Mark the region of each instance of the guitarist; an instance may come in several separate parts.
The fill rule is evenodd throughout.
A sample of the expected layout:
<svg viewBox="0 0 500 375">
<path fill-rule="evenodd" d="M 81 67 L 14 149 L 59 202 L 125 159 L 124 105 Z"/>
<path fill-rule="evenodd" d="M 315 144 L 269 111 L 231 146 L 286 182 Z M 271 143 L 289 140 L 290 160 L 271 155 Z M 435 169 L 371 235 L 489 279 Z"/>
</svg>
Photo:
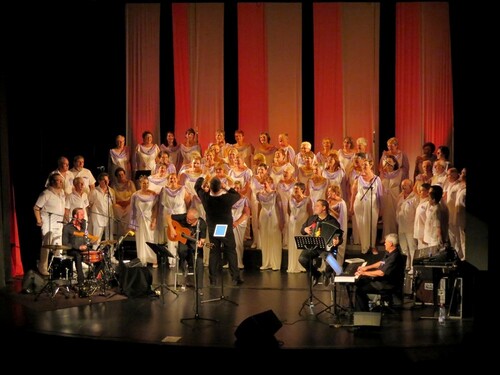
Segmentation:
<svg viewBox="0 0 500 375">
<path fill-rule="evenodd" d="M 194 261 L 194 250 L 197 249 L 196 274 L 196 287 L 198 292 L 202 295 L 201 289 L 203 288 L 203 249 L 205 244 L 207 225 L 205 221 L 199 217 L 199 212 L 194 208 L 189 208 L 187 213 L 167 215 L 167 230 L 168 238 L 172 241 L 178 241 L 179 268 L 184 274 L 186 260 L 189 269 L 193 269 Z"/>
</svg>

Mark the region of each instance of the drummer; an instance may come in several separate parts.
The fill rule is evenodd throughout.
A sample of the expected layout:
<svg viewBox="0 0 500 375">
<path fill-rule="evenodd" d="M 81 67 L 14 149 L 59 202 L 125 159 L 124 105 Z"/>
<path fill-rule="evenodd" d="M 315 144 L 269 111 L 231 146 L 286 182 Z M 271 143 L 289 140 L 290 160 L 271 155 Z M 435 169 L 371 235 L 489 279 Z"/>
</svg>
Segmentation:
<svg viewBox="0 0 500 375">
<path fill-rule="evenodd" d="M 64 245 L 72 247 L 66 253 L 74 258 L 77 274 L 77 279 L 79 290 L 81 290 L 84 282 L 84 275 L 82 265 L 82 251 L 91 249 L 91 245 L 87 243 L 88 239 L 83 236 L 74 234 L 76 232 L 81 233 L 85 233 L 87 224 L 85 218 L 84 220 L 85 213 L 83 208 L 74 208 L 72 211 L 72 216 L 71 221 L 64 225 L 62 239 L 63 246 Z"/>
</svg>

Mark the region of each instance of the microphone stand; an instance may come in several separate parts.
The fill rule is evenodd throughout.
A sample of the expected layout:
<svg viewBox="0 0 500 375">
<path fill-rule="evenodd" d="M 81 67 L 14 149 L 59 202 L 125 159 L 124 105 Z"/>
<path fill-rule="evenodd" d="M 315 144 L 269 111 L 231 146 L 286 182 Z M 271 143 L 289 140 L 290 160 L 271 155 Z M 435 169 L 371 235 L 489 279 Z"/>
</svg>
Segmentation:
<svg viewBox="0 0 500 375">
<path fill-rule="evenodd" d="M 194 270 L 195 292 L 195 313 L 194 317 L 188 318 L 182 318 L 179 322 L 183 323 L 186 321 L 193 320 L 197 321 L 201 320 L 217 322 L 219 321 L 215 319 L 205 318 L 200 317 L 199 310 L 199 304 L 198 277 L 197 273 L 198 271 L 198 267 L 197 263 L 198 257 L 198 245 L 200 230 L 199 228 L 200 224 L 200 220 L 198 217 L 197 221 L 196 232 L 196 237 L 195 235 L 196 240 L 194 254 Z"/>
</svg>

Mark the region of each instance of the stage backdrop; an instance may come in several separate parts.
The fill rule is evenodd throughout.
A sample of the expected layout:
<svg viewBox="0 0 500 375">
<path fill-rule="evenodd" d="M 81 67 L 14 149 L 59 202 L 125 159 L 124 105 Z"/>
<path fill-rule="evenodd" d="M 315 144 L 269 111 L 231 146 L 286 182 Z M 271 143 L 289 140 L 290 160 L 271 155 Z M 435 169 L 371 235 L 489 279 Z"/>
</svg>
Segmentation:
<svg viewBox="0 0 500 375">
<path fill-rule="evenodd" d="M 378 157 L 380 151 L 386 148 L 386 139 L 379 140 L 379 100 L 379 93 L 385 84 L 379 80 L 380 3 L 314 3 L 313 8 L 313 41 L 302 40 L 303 11 L 301 3 L 239 3 L 237 7 L 238 59 L 238 124 L 224 124 L 224 4 L 174 3 L 172 7 L 174 85 L 175 101 L 175 130 L 178 140 L 182 142 L 186 128 L 193 127 L 199 132 L 199 142 L 204 150 L 214 139 L 216 129 L 237 128 L 244 130 L 246 141 L 257 144 L 260 131 L 267 131 L 276 145 L 278 133 L 287 132 L 292 145 L 296 150 L 302 140 L 313 141 L 318 152 L 323 137 L 332 137 L 336 149 L 341 148 L 343 136 L 365 137 L 369 144 L 369 152 Z M 453 150 L 453 112 L 449 16 L 448 3 L 396 3 L 396 71 L 395 136 L 399 139 L 401 149 L 408 154 L 412 170 L 416 156 L 420 154 L 422 144 L 427 141 L 447 145 Z M 144 130 L 151 130 L 160 144 L 159 78 L 161 67 L 159 63 L 160 4 L 127 4 L 127 128 L 129 143 L 134 148 Z M 314 118 L 304 119 L 302 113 L 302 47 L 305 42 L 314 44 Z M 302 129 L 313 127 L 314 139 L 302 139 Z M 234 134 L 227 134 L 226 139 L 231 140 Z"/>
</svg>

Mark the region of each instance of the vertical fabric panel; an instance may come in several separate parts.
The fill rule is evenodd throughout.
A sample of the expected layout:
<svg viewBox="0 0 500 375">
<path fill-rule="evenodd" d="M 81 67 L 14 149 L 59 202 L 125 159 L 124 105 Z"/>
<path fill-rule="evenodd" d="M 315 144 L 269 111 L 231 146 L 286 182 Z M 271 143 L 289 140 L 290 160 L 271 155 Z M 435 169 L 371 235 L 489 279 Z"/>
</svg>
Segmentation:
<svg viewBox="0 0 500 375">
<path fill-rule="evenodd" d="M 344 136 L 350 136 L 355 139 L 362 136 L 373 143 L 373 136 L 378 133 L 379 123 L 379 70 L 379 19 L 380 7 L 378 3 L 342 3 L 342 34 L 344 113 Z M 377 155 L 379 149 L 374 149 L 371 154 Z M 374 142 L 375 148 L 377 148 L 377 142 Z"/>
<path fill-rule="evenodd" d="M 215 130 L 224 128 L 223 64 L 224 4 L 210 4 L 190 4 L 190 33 L 191 97 L 193 122 L 195 130 L 199 133 L 198 140 L 204 150 L 209 143 L 215 141 Z"/>
<path fill-rule="evenodd" d="M 340 3 L 313 3 L 314 32 L 314 72 L 315 124 L 314 131 L 315 137 L 314 141 L 316 152 L 321 150 L 323 138 L 330 137 L 334 142 L 334 149 L 342 148 L 343 130 L 343 109 L 342 60 L 342 49 L 340 9 Z"/>
<path fill-rule="evenodd" d="M 132 150 L 142 139 L 142 133 L 147 130 L 152 132 L 155 143 L 161 143 L 160 134 L 159 87 L 159 51 L 160 45 L 159 41 L 160 29 L 160 4 L 126 4 L 126 52 L 127 60 L 126 64 L 127 94 L 127 141 Z"/>
<path fill-rule="evenodd" d="M 301 48 L 302 44 L 301 4 L 289 3 L 284 4 L 274 3 L 267 3 L 265 7 L 268 64 L 269 132 L 272 138 L 271 143 L 276 145 L 278 133 L 287 132 L 289 136 L 291 146 L 297 149 L 302 137 L 301 131 L 302 123 L 302 72 Z"/>
<path fill-rule="evenodd" d="M 239 119 L 239 128 L 244 131 L 246 141 L 255 145 L 258 143 L 258 136 L 260 132 L 268 130 L 268 102 L 267 79 L 267 61 L 264 16 L 264 3 L 238 3 L 238 65 Z"/>
<path fill-rule="evenodd" d="M 423 75 L 422 79 L 423 93 L 423 117 L 424 134 L 435 142 L 436 146 L 447 145 L 452 151 L 453 114 L 452 74 L 451 59 L 451 48 L 449 18 L 449 5 L 445 2 L 439 3 L 422 3 L 422 59 Z"/>
<path fill-rule="evenodd" d="M 190 87 L 189 43 L 188 12 L 188 4 L 184 3 L 173 3 L 172 7 L 173 46 L 174 83 L 175 99 L 175 131 L 177 140 L 182 142 L 185 131 L 192 126 Z"/>
<path fill-rule="evenodd" d="M 400 147 L 408 155 L 410 162 L 410 170 L 413 171 L 415 158 L 421 154 L 421 147 L 423 143 L 429 141 L 433 142 L 438 146 L 442 144 L 449 146 L 452 151 L 453 117 L 451 55 L 448 3 L 399 3 L 397 7 L 396 81 L 396 135 L 400 142 Z"/>
<path fill-rule="evenodd" d="M 415 157 L 421 153 L 421 147 L 423 143 L 433 139 L 426 139 L 422 125 L 422 97 L 421 76 L 422 72 L 421 63 L 421 3 L 397 3 L 396 8 L 396 129 L 396 136 L 399 142 L 399 146 L 408 156 L 410 163 L 410 176 L 413 176 Z"/>
</svg>

